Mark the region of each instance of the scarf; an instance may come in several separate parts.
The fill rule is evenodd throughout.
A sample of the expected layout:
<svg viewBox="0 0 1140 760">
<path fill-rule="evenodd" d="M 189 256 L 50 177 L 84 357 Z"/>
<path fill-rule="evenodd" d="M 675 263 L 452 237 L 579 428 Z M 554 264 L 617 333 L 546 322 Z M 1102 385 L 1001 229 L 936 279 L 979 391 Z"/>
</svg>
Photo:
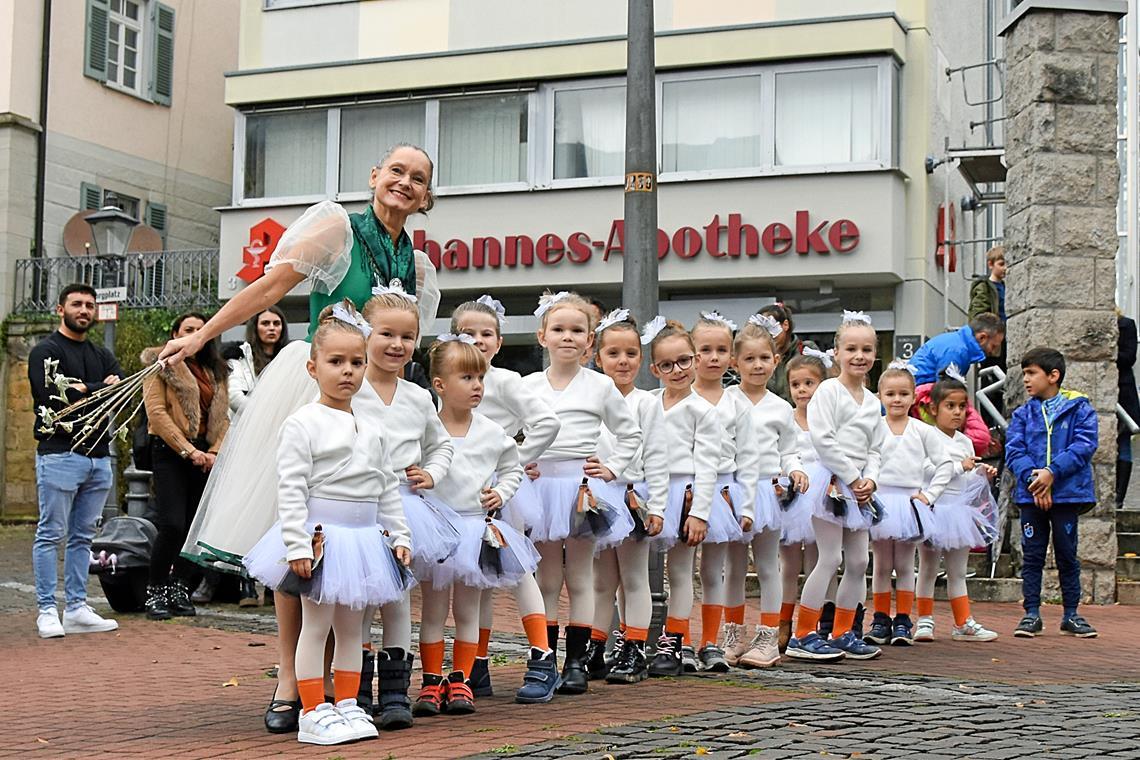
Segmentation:
<svg viewBox="0 0 1140 760">
<path fill-rule="evenodd" d="M 413 248 L 406 231 L 402 231 L 395 245 L 390 235 L 377 218 L 371 206 L 361 213 L 350 215 L 350 221 L 355 239 L 359 242 L 364 254 L 358 264 L 370 274 L 374 284 L 388 286 L 394 280 L 399 280 L 407 294 L 416 295 L 416 275 Z"/>
</svg>

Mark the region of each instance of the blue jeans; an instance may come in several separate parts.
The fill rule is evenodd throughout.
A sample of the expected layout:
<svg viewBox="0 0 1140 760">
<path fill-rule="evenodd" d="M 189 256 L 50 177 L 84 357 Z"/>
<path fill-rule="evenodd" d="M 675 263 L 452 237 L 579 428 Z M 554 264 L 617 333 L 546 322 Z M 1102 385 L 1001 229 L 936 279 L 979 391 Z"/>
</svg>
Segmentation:
<svg viewBox="0 0 1140 760">
<path fill-rule="evenodd" d="M 1081 505 L 1071 504 L 1055 504 L 1050 510 L 1043 510 L 1031 504 L 1021 504 L 1020 509 L 1020 521 L 1022 532 L 1023 562 L 1022 572 L 1023 588 L 1023 605 L 1028 615 L 1039 615 L 1041 584 L 1047 549 L 1052 536 L 1055 561 L 1060 581 L 1065 620 L 1075 615 L 1081 597 L 1080 564 L 1077 554 L 1078 536 L 1078 516 Z"/>
<path fill-rule="evenodd" d="M 32 556 L 38 607 L 54 609 L 56 605 L 57 569 L 59 544 L 67 537 L 64 561 L 64 586 L 67 610 L 75 609 L 86 603 L 86 587 L 92 539 L 112 482 L 109 458 L 94 458 L 75 453 L 67 452 L 36 455 L 36 473 L 39 508 L 39 519 L 33 544 Z"/>
</svg>

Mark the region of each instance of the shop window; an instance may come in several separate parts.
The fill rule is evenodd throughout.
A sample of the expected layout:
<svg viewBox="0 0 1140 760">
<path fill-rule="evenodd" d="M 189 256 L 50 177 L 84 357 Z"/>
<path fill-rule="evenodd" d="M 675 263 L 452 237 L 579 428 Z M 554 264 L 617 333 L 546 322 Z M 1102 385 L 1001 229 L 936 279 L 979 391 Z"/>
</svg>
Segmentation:
<svg viewBox="0 0 1140 760">
<path fill-rule="evenodd" d="M 478 186 L 525 182 L 527 178 L 528 156 L 528 95 L 520 94 L 507 96 L 442 100 L 439 104 L 439 148 L 438 185 L 447 187 Z"/>
<path fill-rule="evenodd" d="M 877 66 L 778 72 L 775 77 L 775 163 L 779 166 L 818 165 L 879 161 L 881 151 L 877 126 L 880 118 Z"/>
<path fill-rule="evenodd" d="M 554 94 L 554 179 L 571 179 L 601 177 L 619 177 L 624 174 L 625 124 L 625 110 L 626 90 L 624 85 L 600 88 L 556 90 Z"/>
<path fill-rule="evenodd" d="M 726 170 L 759 167 L 763 164 L 761 85 L 760 76 L 743 76 L 731 78 L 672 80 L 662 84 L 661 169 L 662 173 Z"/>
<path fill-rule="evenodd" d="M 245 122 L 245 163 L 244 198 L 273 198 L 295 196 L 323 195 L 325 187 L 327 115 L 325 111 L 301 111 L 286 113 L 247 115 Z"/>
<path fill-rule="evenodd" d="M 423 145 L 425 128 L 425 103 L 419 102 L 342 109 L 340 116 L 340 152 L 339 189 L 341 193 L 367 190 L 370 171 L 390 147 L 402 143 Z"/>
</svg>

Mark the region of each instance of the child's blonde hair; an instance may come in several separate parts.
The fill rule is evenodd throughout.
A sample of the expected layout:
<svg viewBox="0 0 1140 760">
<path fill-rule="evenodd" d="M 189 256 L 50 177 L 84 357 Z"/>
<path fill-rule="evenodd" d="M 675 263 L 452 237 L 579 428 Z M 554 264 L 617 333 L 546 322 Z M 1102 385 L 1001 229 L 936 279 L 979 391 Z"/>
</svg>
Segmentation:
<svg viewBox="0 0 1140 760">
<path fill-rule="evenodd" d="M 451 315 L 450 330 L 454 333 L 459 333 L 459 321 L 463 314 L 470 313 L 475 313 L 487 315 L 493 318 L 495 326 L 496 336 L 501 337 L 501 331 L 500 314 L 493 308 L 485 303 L 473 300 L 464 302 L 457 306 Z"/>
<path fill-rule="evenodd" d="M 363 320 L 352 301 L 346 298 L 340 302 L 324 307 L 318 316 L 318 325 L 311 339 L 310 358 L 315 359 L 319 350 L 328 336 L 334 333 L 356 334 L 362 341 L 366 341 L 366 336 L 360 326 L 349 322 L 335 315 L 333 311 L 342 306 L 347 313 L 349 317 Z"/>
<path fill-rule="evenodd" d="M 463 373 L 486 374 L 489 365 L 483 354 L 472 344 L 459 340 L 437 341 L 433 343 L 428 352 L 429 375 L 432 379 L 443 377 L 448 371 Z"/>
<path fill-rule="evenodd" d="M 587 317 L 588 332 L 592 335 L 597 323 L 597 318 L 593 306 L 584 298 L 575 292 L 567 292 L 542 313 L 540 320 L 540 329 L 545 330 L 550 316 L 558 310 L 565 308 L 576 308 Z M 547 289 L 543 294 L 542 298 L 552 297 L 556 294 Z"/>
<path fill-rule="evenodd" d="M 834 337 L 835 349 L 838 350 L 843 334 L 846 330 L 856 328 L 866 328 L 871 330 L 873 334 L 877 336 L 874 326 L 862 312 L 845 312 L 843 319 L 837 329 Z"/>
<path fill-rule="evenodd" d="M 730 343 L 733 341 L 733 330 L 724 320 L 711 318 L 705 312 L 701 312 L 700 316 L 694 324 L 689 335 L 695 334 L 698 329 L 703 328 L 720 329 L 726 331 L 728 335 Z M 714 316 L 717 313 L 713 312 Z"/>
<path fill-rule="evenodd" d="M 884 382 L 896 378 L 902 378 L 907 380 L 913 392 L 916 387 L 915 375 L 905 367 L 895 366 L 893 361 L 882 374 L 879 380 L 879 388 L 881 389 Z"/>
<path fill-rule="evenodd" d="M 752 322 L 748 322 L 736 334 L 733 344 L 733 354 L 740 354 L 743 344 L 748 341 L 752 341 L 756 340 L 764 342 L 769 346 L 774 355 L 778 355 L 779 352 L 774 339 L 768 330 Z"/>
<path fill-rule="evenodd" d="M 365 304 L 362 311 L 365 319 L 370 322 L 377 311 L 388 310 L 393 310 L 406 312 L 416 316 L 417 338 L 419 337 L 419 311 L 416 303 L 409 298 L 394 292 L 386 292 L 371 297 Z"/>
<path fill-rule="evenodd" d="M 663 327 L 652 340 L 650 344 L 650 355 L 652 360 L 656 361 L 656 350 L 659 344 L 666 339 L 676 336 L 683 337 L 688 344 L 690 349 L 695 353 L 695 345 L 689 332 L 682 323 L 674 320 L 668 320 Z"/>
<path fill-rule="evenodd" d="M 986 262 L 988 266 L 999 260 L 1004 260 L 1005 258 L 1004 246 L 998 245 L 989 250 L 986 255 Z"/>
<path fill-rule="evenodd" d="M 596 333 L 596 341 L 597 351 L 601 352 L 603 345 L 604 339 L 606 335 L 614 331 L 632 331 L 636 336 L 639 335 L 639 329 L 636 320 L 632 315 L 628 315 L 625 319 L 610 324 L 600 331 Z M 640 348 L 640 341 L 637 346 Z"/>
</svg>

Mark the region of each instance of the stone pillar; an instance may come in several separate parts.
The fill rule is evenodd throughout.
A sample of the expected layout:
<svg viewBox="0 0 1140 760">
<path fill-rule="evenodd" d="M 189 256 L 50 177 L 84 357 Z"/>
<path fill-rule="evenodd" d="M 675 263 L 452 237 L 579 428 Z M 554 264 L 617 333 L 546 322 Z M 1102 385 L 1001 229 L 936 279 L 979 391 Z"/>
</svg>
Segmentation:
<svg viewBox="0 0 1140 760">
<path fill-rule="evenodd" d="M 1067 372 L 1062 386 L 1088 394 L 1099 416 L 1100 447 L 1093 459 L 1098 505 L 1081 520 L 1079 552 L 1085 601 L 1105 604 L 1115 602 L 1115 561 L 1117 553 L 1114 506 L 1114 476 L 1117 391 L 1115 293 L 1116 219 L 1119 173 L 1116 155 L 1118 24 L 1126 3 L 1101 0 L 1051 0 L 1046 9 L 1035 0 L 1024 0 L 1004 23 L 1000 32 L 1006 39 L 1006 159 L 1007 163 L 1005 243 L 1007 263 L 1008 364 L 1007 407 L 1011 409 L 1024 402 L 1020 368 L 1021 355 L 1031 347 L 1048 345 L 1066 356 Z M 1060 600 L 1055 572 L 1046 569 L 1044 598 Z"/>
<path fill-rule="evenodd" d="M 38 513 L 35 467 L 36 442 L 34 437 L 35 415 L 28 375 L 28 356 L 31 349 L 39 339 L 51 333 L 58 325 L 58 319 L 39 319 L 10 316 L 5 323 L 4 379 L 6 410 L 0 417 L 3 428 L 4 452 L 1 475 L 4 487 L 0 508 L 0 515 L 5 519 L 35 519 Z"/>
</svg>

